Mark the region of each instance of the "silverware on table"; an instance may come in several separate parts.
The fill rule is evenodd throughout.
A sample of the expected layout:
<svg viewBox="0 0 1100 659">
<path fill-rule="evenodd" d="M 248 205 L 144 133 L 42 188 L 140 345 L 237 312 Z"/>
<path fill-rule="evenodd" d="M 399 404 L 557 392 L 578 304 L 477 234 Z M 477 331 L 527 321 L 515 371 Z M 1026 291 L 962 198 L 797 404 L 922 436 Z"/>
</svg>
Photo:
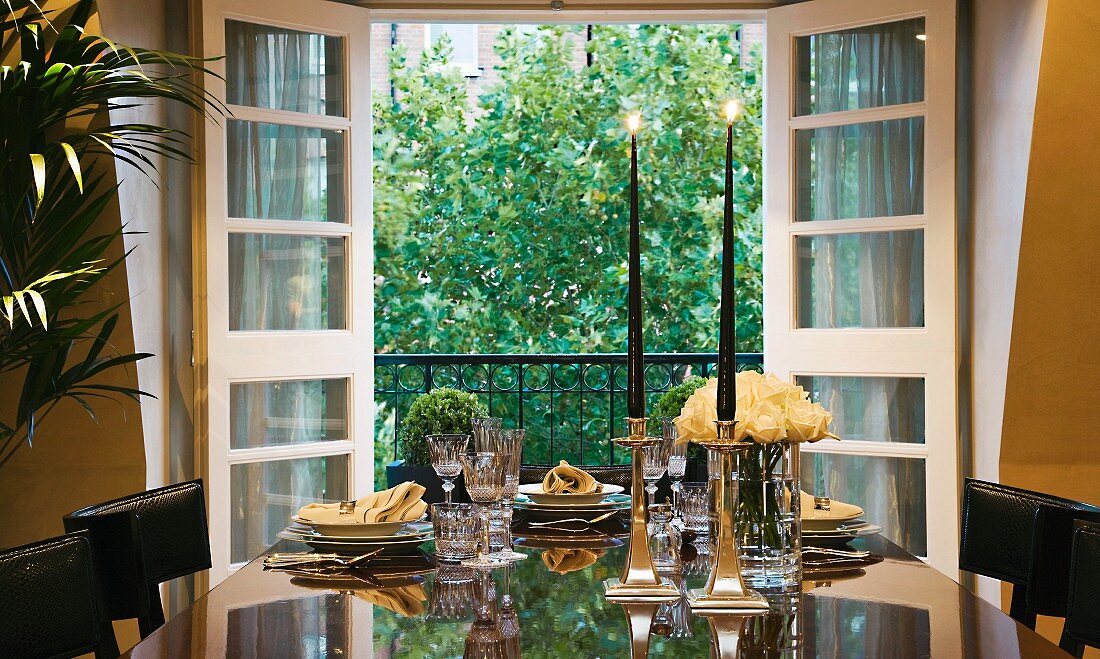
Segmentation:
<svg viewBox="0 0 1100 659">
<path fill-rule="evenodd" d="M 617 509 L 588 520 L 581 518 L 569 518 L 565 519 L 540 522 L 528 522 L 528 525 L 534 527 L 549 527 L 550 525 L 570 523 L 571 522 L 577 522 L 592 525 L 611 517 L 619 512 Z"/>
</svg>

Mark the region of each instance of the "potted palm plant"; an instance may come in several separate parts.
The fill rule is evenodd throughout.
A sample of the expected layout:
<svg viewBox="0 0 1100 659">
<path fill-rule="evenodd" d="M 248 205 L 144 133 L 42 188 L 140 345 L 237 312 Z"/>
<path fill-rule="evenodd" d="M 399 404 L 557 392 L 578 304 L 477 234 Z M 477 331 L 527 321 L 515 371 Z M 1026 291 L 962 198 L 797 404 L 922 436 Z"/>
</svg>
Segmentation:
<svg viewBox="0 0 1100 659">
<path fill-rule="evenodd" d="M 402 458 L 387 466 L 387 484 L 390 488 L 409 479 L 427 488 L 424 499 L 428 503 L 443 501 L 444 497 L 441 480 L 432 468 L 430 452 L 425 437 L 432 434 L 469 434 L 471 429 L 471 418 L 488 416 L 488 410 L 473 393 L 463 392 L 447 387 L 440 387 L 420 396 L 415 400 L 402 420 L 399 437 L 399 447 Z M 461 475 L 456 481 L 453 500 L 457 502 L 469 501 Z"/>
<path fill-rule="evenodd" d="M 190 161 L 182 134 L 161 126 L 139 123 L 111 123 L 109 110 L 138 106 L 150 98 L 185 104 L 202 115 L 225 108 L 203 93 L 194 76 L 206 71 L 203 60 L 173 53 L 122 46 L 84 30 L 94 11 L 94 0 L 78 0 L 67 11 L 47 17 L 35 0 L 3 0 L 7 15 L 0 20 L 5 65 L 0 71 L 0 239 L 0 389 L 18 403 L 4 408 L 0 421 L 0 468 L 24 445 L 31 446 L 38 424 L 60 401 L 72 400 L 94 417 L 91 400 L 121 396 L 135 400 L 146 394 L 134 388 L 103 383 L 101 375 L 151 356 L 144 353 L 121 353 L 110 346 L 123 303 L 92 312 L 83 307 L 89 292 L 126 258 L 108 258 L 124 230 L 97 230 L 97 220 L 118 191 L 92 163 L 95 158 L 126 162 L 151 176 L 156 156 Z"/>
</svg>

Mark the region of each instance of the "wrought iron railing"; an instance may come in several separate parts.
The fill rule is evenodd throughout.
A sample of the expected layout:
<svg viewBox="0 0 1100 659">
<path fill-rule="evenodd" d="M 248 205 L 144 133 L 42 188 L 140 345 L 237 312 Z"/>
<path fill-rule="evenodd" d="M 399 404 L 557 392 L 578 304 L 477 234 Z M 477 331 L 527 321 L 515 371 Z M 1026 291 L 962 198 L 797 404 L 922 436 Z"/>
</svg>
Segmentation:
<svg viewBox="0 0 1100 659">
<path fill-rule="evenodd" d="M 377 464 L 398 457 L 396 438 L 402 419 L 415 397 L 437 387 L 448 386 L 477 394 L 493 415 L 506 418 L 506 425 L 527 428 L 524 462 L 548 464 L 564 459 L 576 464 L 613 464 L 626 457 L 608 440 L 625 432 L 627 355 L 620 353 L 603 354 L 383 354 L 375 356 L 375 396 L 377 415 L 375 452 Z M 645 355 L 647 409 L 652 409 L 659 396 L 692 375 L 710 375 L 717 362 L 717 353 L 663 353 Z M 761 353 L 738 353 L 738 369 L 762 367 Z"/>
</svg>

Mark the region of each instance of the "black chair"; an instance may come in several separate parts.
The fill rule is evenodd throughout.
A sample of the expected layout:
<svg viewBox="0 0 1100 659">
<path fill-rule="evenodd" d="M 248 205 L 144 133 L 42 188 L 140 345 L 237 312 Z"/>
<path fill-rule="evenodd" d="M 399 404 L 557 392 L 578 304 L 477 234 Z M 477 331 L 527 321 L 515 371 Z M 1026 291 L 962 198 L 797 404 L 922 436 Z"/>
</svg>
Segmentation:
<svg viewBox="0 0 1100 659">
<path fill-rule="evenodd" d="M 962 528 L 960 550 L 960 569 L 1013 584 L 1010 616 L 1034 630 L 1037 615 L 1065 617 L 1069 578 L 1069 564 L 1074 522 L 1079 519 L 1100 520 L 1100 508 L 1091 505 L 1041 493 L 968 478 L 964 484 Z"/>
<path fill-rule="evenodd" d="M 1069 590 L 1065 623 L 1060 642 L 1060 647 L 1078 658 L 1082 657 L 1086 645 L 1100 648 L 1100 525 L 1078 522 L 1073 539 L 1070 567 Z"/>
<path fill-rule="evenodd" d="M 102 647 L 100 636 L 100 619 L 92 564 L 91 545 L 86 533 L 76 533 L 0 551 L 0 620 L 5 621 L 0 636 L 0 657 L 72 657 L 92 652 L 98 657 L 113 657 L 118 655 Z"/>
<path fill-rule="evenodd" d="M 96 577 L 106 620 L 138 618 L 140 636 L 144 638 L 165 623 L 158 585 L 166 581 L 212 567 L 204 493 L 201 479 L 147 491 L 81 509 L 63 517 L 67 531 L 86 529 L 90 533 Z M 100 634 L 115 642 L 109 621 Z"/>
<path fill-rule="evenodd" d="M 631 465 L 593 466 L 584 465 L 580 467 L 594 477 L 598 482 L 623 486 L 625 493 L 630 493 L 632 481 Z M 520 469 L 520 484 L 541 483 L 548 472 L 558 465 L 522 465 Z"/>
</svg>

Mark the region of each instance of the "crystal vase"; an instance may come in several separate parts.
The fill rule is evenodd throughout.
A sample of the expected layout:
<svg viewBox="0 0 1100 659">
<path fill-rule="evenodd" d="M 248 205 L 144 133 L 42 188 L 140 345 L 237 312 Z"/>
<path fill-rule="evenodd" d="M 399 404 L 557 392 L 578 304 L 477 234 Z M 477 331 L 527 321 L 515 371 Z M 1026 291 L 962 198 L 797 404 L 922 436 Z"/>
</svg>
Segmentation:
<svg viewBox="0 0 1100 659">
<path fill-rule="evenodd" d="M 756 444 L 742 452 L 738 466 L 737 478 L 739 490 L 737 526 L 740 542 L 741 572 L 747 586 L 758 589 L 793 589 L 801 587 L 801 538 L 799 460 L 799 444 L 784 441 L 767 444 Z"/>
</svg>

